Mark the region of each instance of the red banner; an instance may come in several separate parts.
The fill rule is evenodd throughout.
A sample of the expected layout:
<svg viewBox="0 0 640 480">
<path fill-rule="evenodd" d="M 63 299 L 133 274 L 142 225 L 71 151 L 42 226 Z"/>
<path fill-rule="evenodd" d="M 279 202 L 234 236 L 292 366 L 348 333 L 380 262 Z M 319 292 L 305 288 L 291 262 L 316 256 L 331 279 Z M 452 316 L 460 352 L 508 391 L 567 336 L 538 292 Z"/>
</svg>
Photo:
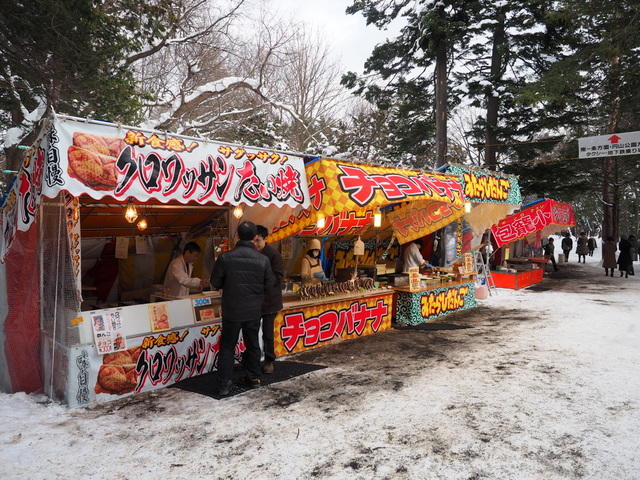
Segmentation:
<svg viewBox="0 0 640 480">
<path fill-rule="evenodd" d="M 391 328 L 391 320 L 393 309 L 393 294 L 384 294 L 362 298 L 348 299 L 336 299 L 332 304 L 328 298 L 326 303 L 285 310 L 279 313 L 276 318 L 274 328 L 275 332 L 274 345 L 276 356 L 286 355 L 318 347 L 342 339 L 349 339 L 368 335 Z"/>
<path fill-rule="evenodd" d="M 549 199 L 536 204 L 522 211 L 507 217 L 500 221 L 498 224 L 493 226 L 491 230 L 498 247 L 524 238 L 529 235 L 542 230 L 549 226 L 567 227 L 575 224 L 575 221 L 571 205 L 555 201 Z"/>
</svg>

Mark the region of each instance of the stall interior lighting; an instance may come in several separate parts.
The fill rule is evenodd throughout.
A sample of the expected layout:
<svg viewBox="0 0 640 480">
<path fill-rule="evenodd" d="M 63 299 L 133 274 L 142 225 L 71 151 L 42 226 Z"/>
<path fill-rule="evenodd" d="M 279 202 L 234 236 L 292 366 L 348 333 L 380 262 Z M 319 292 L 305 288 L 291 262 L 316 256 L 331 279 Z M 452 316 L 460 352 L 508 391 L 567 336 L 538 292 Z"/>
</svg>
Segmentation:
<svg viewBox="0 0 640 480">
<path fill-rule="evenodd" d="M 472 205 L 471 202 L 466 202 L 464 206 L 465 207 L 465 211 L 466 213 L 470 213 L 472 209 Z"/>
<path fill-rule="evenodd" d="M 240 219 L 243 215 L 244 214 L 242 206 L 238 205 L 233 210 L 233 215 L 236 219 Z"/>
<path fill-rule="evenodd" d="M 145 218 L 142 218 L 138 221 L 137 226 L 137 227 L 139 231 L 143 231 L 147 229 L 148 225 L 148 224 Z"/>
<path fill-rule="evenodd" d="M 129 223 L 133 223 L 137 220 L 138 216 L 138 213 L 136 207 L 131 203 L 129 203 L 126 209 L 125 214 L 125 218 Z"/>
<path fill-rule="evenodd" d="M 323 216 L 319 216 L 316 225 L 317 229 L 324 229 L 325 225 L 325 217 Z"/>
<path fill-rule="evenodd" d="M 374 212 L 373 219 L 373 226 L 376 228 L 380 228 L 382 224 L 382 215 L 379 209 Z"/>
</svg>

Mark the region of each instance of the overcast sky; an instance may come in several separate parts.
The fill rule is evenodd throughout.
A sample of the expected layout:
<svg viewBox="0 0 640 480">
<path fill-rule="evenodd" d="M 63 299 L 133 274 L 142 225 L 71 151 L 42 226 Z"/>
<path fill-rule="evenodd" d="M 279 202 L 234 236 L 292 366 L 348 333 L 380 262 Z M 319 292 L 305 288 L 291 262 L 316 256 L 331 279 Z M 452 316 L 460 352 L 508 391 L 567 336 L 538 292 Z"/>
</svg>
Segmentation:
<svg viewBox="0 0 640 480">
<path fill-rule="evenodd" d="M 345 71 L 362 72 L 364 63 L 375 45 L 382 42 L 388 37 L 395 37 L 398 30 L 380 31 L 374 26 L 366 26 L 364 18 L 361 14 L 347 15 L 344 10 L 353 2 L 349 0 L 269 0 L 269 4 L 285 19 L 291 18 L 305 23 L 318 31 L 333 50 L 337 59 L 341 62 Z"/>
</svg>

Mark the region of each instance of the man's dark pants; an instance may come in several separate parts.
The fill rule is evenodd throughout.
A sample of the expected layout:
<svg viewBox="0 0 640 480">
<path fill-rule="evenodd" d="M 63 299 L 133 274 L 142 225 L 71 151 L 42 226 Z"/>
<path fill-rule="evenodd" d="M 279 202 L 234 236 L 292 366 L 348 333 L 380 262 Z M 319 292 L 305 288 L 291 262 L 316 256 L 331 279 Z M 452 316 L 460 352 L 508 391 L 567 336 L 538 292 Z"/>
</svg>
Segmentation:
<svg viewBox="0 0 640 480">
<path fill-rule="evenodd" d="M 220 354 L 218 364 L 218 385 L 224 385 L 232 379 L 232 375 L 234 362 L 234 352 L 241 330 L 246 349 L 243 356 L 243 363 L 250 379 L 261 378 L 260 361 L 261 353 L 258 336 L 259 337 L 260 320 L 241 322 L 226 322 L 223 318 Z"/>
<path fill-rule="evenodd" d="M 269 362 L 273 362 L 276 358 L 274 350 L 274 320 L 278 313 L 271 313 L 269 314 L 263 314 L 262 319 L 262 334 L 264 347 L 265 361 Z"/>
</svg>

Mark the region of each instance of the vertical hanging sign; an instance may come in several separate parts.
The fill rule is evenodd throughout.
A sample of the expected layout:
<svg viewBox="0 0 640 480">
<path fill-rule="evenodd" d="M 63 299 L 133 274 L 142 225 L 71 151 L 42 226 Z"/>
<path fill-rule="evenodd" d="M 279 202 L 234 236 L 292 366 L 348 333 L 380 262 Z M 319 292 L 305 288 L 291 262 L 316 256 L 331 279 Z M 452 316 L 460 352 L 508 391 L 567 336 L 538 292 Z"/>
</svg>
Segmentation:
<svg viewBox="0 0 640 480">
<path fill-rule="evenodd" d="M 81 259 L 80 244 L 81 238 L 80 219 L 79 200 L 77 198 L 65 193 L 65 213 L 68 238 L 69 253 L 78 297 L 79 301 L 82 302 L 81 287 Z"/>
</svg>

